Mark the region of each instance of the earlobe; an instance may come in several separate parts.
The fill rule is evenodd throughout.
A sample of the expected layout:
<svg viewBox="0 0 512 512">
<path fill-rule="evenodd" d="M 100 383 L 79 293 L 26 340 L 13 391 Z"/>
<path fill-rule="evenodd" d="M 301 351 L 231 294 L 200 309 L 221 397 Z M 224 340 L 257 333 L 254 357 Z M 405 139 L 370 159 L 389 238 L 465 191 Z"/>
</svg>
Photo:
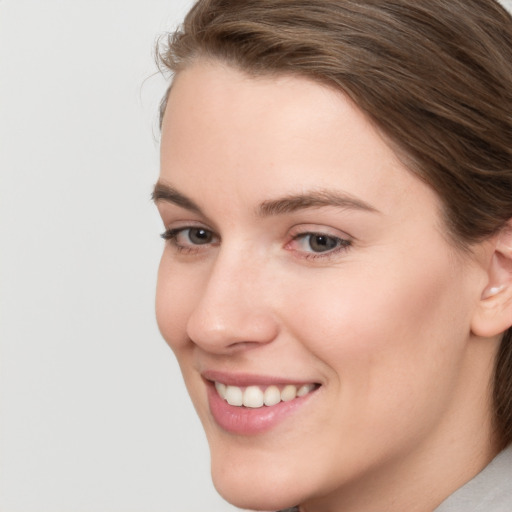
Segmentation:
<svg viewBox="0 0 512 512">
<path fill-rule="evenodd" d="M 509 222 L 494 239 L 493 249 L 488 270 L 488 281 L 482 292 L 480 300 L 471 325 L 473 334 L 483 337 L 493 337 L 503 332 L 512 326 L 512 221 Z"/>
</svg>

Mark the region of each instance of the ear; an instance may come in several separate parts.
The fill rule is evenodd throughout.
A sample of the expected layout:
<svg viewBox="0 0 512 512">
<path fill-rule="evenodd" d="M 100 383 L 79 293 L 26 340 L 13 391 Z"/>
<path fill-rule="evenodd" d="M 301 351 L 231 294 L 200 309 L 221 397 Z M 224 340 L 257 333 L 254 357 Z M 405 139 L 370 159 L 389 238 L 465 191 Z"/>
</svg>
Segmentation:
<svg viewBox="0 0 512 512">
<path fill-rule="evenodd" d="M 487 274 L 488 281 L 483 291 L 471 325 L 472 331 L 475 335 L 488 338 L 498 335 L 512 326 L 512 218 L 493 240 L 491 257 Z"/>
</svg>

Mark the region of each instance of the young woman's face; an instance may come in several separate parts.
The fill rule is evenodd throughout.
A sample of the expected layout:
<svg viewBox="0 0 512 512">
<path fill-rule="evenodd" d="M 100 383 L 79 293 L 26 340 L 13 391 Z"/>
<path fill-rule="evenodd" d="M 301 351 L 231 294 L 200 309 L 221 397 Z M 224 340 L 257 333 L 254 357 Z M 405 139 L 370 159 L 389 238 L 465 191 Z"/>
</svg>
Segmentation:
<svg viewBox="0 0 512 512">
<path fill-rule="evenodd" d="M 484 272 L 475 261 L 461 257 L 449 242 L 436 195 L 403 166 L 364 115 L 340 93 L 300 77 L 251 78 L 227 66 L 199 62 L 179 74 L 173 86 L 163 124 L 160 180 L 154 194 L 168 237 L 160 266 L 157 295 L 157 319 L 163 336 L 176 354 L 187 386 L 209 440 L 214 482 L 223 496 L 241 507 L 274 509 L 299 503 L 318 503 L 338 493 L 373 485 L 376 491 L 420 472 L 443 473 L 434 460 L 465 436 L 472 414 L 481 414 L 484 377 L 473 363 L 470 324 L 484 281 Z"/>
</svg>

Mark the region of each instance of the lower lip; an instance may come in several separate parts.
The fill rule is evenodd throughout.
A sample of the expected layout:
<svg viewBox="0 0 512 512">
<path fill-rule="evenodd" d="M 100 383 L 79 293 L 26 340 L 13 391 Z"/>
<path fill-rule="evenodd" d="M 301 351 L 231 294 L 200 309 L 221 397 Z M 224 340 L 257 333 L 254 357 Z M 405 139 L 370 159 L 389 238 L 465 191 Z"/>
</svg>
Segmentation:
<svg viewBox="0 0 512 512">
<path fill-rule="evenodd" d="M 315 394 L 315 390 L 302 397 L 298 397 L 290 401 L 282 402 L 270 407 L 266 406 L 258 408 L 252 408 L 232 406 L 220 397 L 212 383 L 208 382 L 207 386 L 210 411 L 216 423 L 223 429 L 231 433 L 242 435 L 252 435 L 261 433 L 269 430 L 273 428 L 308 402 L 310 397 Z"/>
</svg>

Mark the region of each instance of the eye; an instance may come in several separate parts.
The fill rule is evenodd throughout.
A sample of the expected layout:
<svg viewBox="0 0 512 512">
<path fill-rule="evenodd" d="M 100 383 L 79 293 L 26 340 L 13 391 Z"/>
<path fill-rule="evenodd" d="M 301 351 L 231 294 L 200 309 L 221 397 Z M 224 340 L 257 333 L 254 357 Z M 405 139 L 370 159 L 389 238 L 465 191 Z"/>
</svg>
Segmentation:
<svg viewBox="0 0 512 512">
<path fill-rule="evenodd" d="M 200 228 L 187 228 L 181 232 L 181 235 L 187 238 L 189 242 L 195 245 L 201 245 L 211 243 L 213 239 L 213 235 L 210 231 Z"/>
<path fill-rule="evenodd" d="M 294 234 L 292 242 L 286 247 L 288 248 L 304 254 L 304 257 L 311 258 L 328 257 L 348 248 L 351 244 L 350 240 L 326 234 L 327 233 L 314 233 L 308 232 L 295 235 Z"/>
<path fill-rule="evenodd" d="M 341 241 L 340 239 L 322 234 L 309 234 L 302 237 L 301 244 L 304 249 L 310 249 L 314 252 L 318 253 L 330 251 L 334 249 L 338 246 Z"/>
<path fill-rule="evenodd" d="M 200 227 L 181 227 L 183 228 L 170 229 L 166 230 L 161 236 L 179 250 L 187 250 L 191 251 L 195 249 L 199 246 L 218 243 L 217 236 L 210 230 Z"/>
</svg>

